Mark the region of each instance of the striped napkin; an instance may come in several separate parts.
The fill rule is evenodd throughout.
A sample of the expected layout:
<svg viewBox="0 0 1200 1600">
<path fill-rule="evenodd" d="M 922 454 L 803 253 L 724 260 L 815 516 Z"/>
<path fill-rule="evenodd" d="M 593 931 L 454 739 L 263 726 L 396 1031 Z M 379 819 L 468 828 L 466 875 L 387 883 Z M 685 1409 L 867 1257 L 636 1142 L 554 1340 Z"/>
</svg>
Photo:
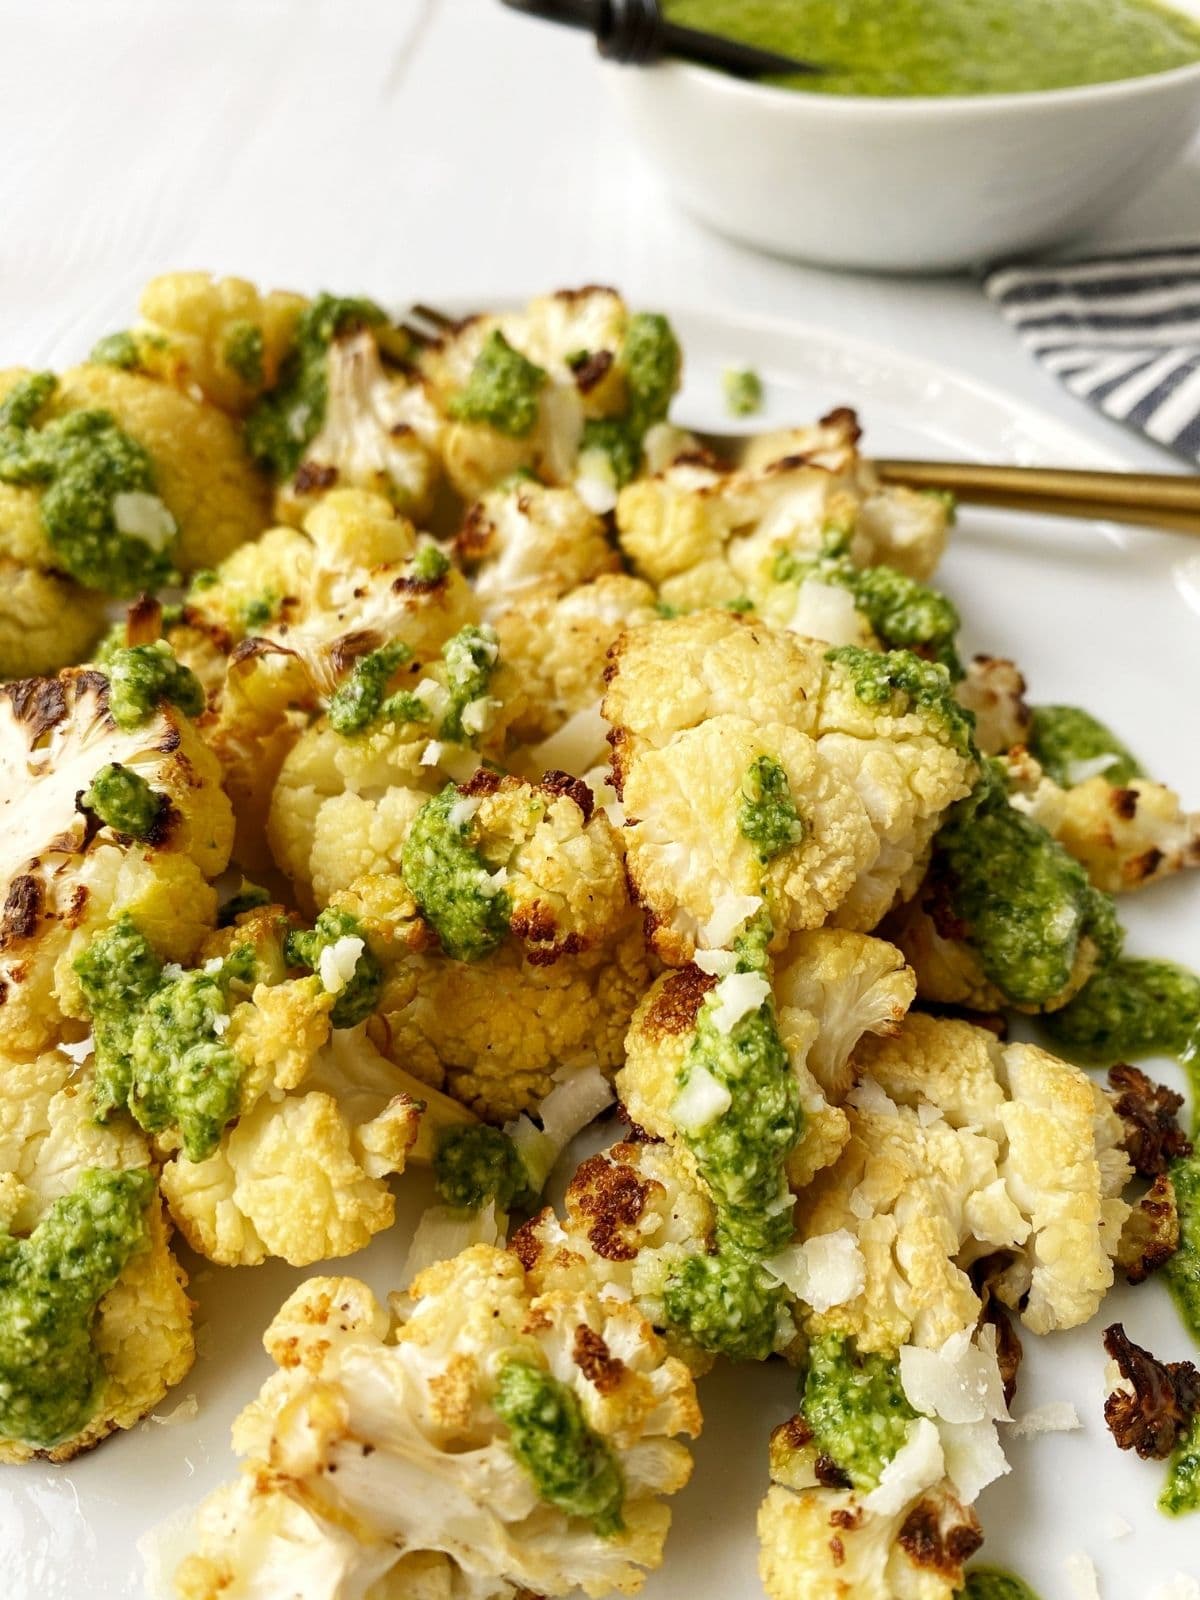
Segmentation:
<svg viewBox="0 0 1200 1600">
<path fill-rule="evenodd" d="M 1027 346 L 1067 388 L 1115 420 L 1140 430 L 1149 438 L 1193 462 L 1200 461 L 1200 242 L 1123 251 L 1066 263 L 1001 268 L 987 275 L 984 287 Z"/>
</svg>

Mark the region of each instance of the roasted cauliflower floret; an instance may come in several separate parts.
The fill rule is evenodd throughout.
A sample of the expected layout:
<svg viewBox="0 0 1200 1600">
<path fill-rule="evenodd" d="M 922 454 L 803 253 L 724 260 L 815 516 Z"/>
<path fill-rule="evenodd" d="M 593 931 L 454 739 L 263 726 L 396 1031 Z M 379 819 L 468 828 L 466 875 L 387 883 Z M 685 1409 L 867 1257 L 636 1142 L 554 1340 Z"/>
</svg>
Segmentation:
<svg viewBox="0 0 1200 1600">
<path fill-rule="evenodd" d="M 1177 793 L 1149 778 L 1133 777 L 1118 785 L 1099 773 L 1063 788 L 1046 775 L 1033 755 L 1015 749 L 1005 764 L 1012 786 L 1010 803 L 1050 833 L 1085 869 L 1093 887 L 1110 894 L 1128 892 L 1200 864 L 1200 814 L 1184 812 Z"/>
<path fill-rule="evenodd" d="M 977 769 L 967 721 L 952 699 L 948 673 L 909 654 L 826 648 L 716 611 L 636 628 L 614 644 L 604 714 L 612 727 L 614 782 L 630 821 L 626 833 L 631 884 L 647 912 L 656 950 L 671 962 L 687 961 L 696 944 L 719 947 L 764 903 L 778 940 L 794 929 L 818 926 L 831 917 L 852 928 L 873 928 L 899 894 L 916 886 L 933 833 L 949 805 L 965 795 Z"/>
<path fill-rule="evenodd" d="M 53 673 L 61 666 L 82 660 L 105 626 L 105 604 L 103 596 L 55 573 L 0 557 L 0 679 Z"/>
<path fill-rule="evenodd" d="M 215 917 L 216 895 L 207 882 L 227 865 L 233 824 L 214 759 L 171 696 L 198 710 L 199 689 L 164 652 L 151 648 L 116 652 L 107 677 L 91 669 L 69 669 L 56 678 L 21 679 L 0 688 L 0 817 L 3 827 L 0 873 L 3 914 L 0 930 L 0 1048 L 20 1053 L 34 1053 L 61 1035 L 66 1018 L 83 1016 L 71 962 L 90 936 L 123 908 L 136 909 L 149 940 L 166 960 L 188 959 Z"/>
<path fill-rule="evenodd" d="M 930 1000 L 988 1011 L 1007 1004 L 1028 1012 L 1053 1011 L 1065 1005 L 1092 976 L 1118 956 L 1123 938 L 1111 900 L 1091 884 L 1083 868 L 1053 836 L 1010 797 L 1004 769 L 995 760 L 988 765 L 970 798 L 954 810 L 937 836 L 928 875 L 914 899 L 898 910 L 885 927 L 917 972 L 919 993 Z"/>
<path fill-rule="evenodd" d="M 115 1429 L 133 1427 L 190 1368 L 194 1353 L 186 1278 L 168 1248 L 169 1235 L 144 1139 L 130 1122 L 120 1121 L 101 1127 L 92 1116 L 92 1076 L 63 1051 L 51 1051 L 22 1061 L 0 1056 L 0 1326 L 0 1461 L 20 1462 L 36 1454 L 61 1462 L 98 1443 Z"/>
<path fill-rule="evenodd" d="M 430 1594 L 458 1592 L 509 1600 L 519 1591 L 548 1595 L 634 1593 L 660 1560 L 670 1515 L 662 1499 L 687 1483 L 692 1461 L 678 1434 L 698 1434 L 701 1419 L 691 1378 L 633 1306 L 600 1297 L 591 1289 L 533 1294 L 516 1255 L 481 1244 L 420 1274 L 389 1318 L 364 1285 L 345 1279 L 313 1279 L 292 1296 L 266 1334 L 266 1347 L 281 1368 L 235 1425 L 235 1446 L 249 1458 L 244 1475 L 200 1506 L 174 1591 L 189 1600 L 253 1591 L 323 1597 L 385 1585 L 398 1595 L 435 1576 Z"/>
<path fill-rule="evenodd" d="M 274 385 L 298 320 L 307 303 L 301 295 L 281 291 L 261 292 L 250 282 L 236 278 L 215 278 L 205 271 L 163 274 L 147 282 L 139 301 L 140 322 L 130 334 L 111 336 L 94 355 L 95 360 L 107 351 L 111 360 L 136 366 L 189 391 L 198 391 L 205 399 L 235 415 L 243 415 L 260 393 Z"/>
<path fill-rule="evenodd" d="M 381 988 L 381 970 L 351 916 L 326 916 L 310 934 L 290 926 L 277 906 L 246 913 L 202 947 L 203 965 L 190 970 L 163 968 L 128 917 L 88 946 L 76 967 L 95 1024 L 96 1110 L 103 1118 L 124 1105 L 153 1138 L 165 1160 L 161 1186 L 179 1228 L 194 1248 L 221 1264 L 255 1265 L 271 1253 L 298 1265 L 355 1251 L 394 1219 L 387 1175 L 401 1171 L 418 1134 L 423 1099 L 406 1091 L 420 1086 L 384 1060 L 365 1037 L 363 1024 Z"/>
<path fill-rule="evenodd" d="M 518 477 L 486 494 L 471 507 L 455 542 L 455 552 L 465 569 L 472 574 L 475 594 L 490 620 L 508 607 L 527 603 L 531 597 L 558 596 L 606 573 L 619 572 L 620 558 L 608 541 L 603 521 L 589 510 L 572 488 L 549 488 L 529 478 Z"/>
<path fill-rule="evenodd" d="M 425 1082 L 442 1089 L 489 1121 L 500 1122 L 536 1107 L 553 1088 L 558 1074 L 594 1064 L 611 1077 L 623 1059 L 623 1041 L 631 1014 L 652 979 L 640 926 L 632 919 L 603 946 L 544 965 L 531 962 L 528 951 L 510 940 L 476 962 L 455 961 L 414 949 L 390 967 L 380 1001 L 376 1037 L 381 1049 Z"/>
<path fill-rule="evenodd" d="M 1000 1255 L 1008 1264 L 994 1284 L 1002 1302 L 1020 1310 L 1026 1325 L 1038 1333 L 1077 1326 L 1093 1314 L 1113 1280 L 1112 1260 L 1129 1207 L 1119 1197 L 1130 1172 L 1120 1124 L 1106 1095 L 1079 1070 L 1029 1045 L 1002 1046 L 991 1033 L 966 1024 L 912 1013 L 893 1037 L 863 1039 L 852 1064 L 864 1079 L 847 1105 L 851 1138 L 834 1166 L 820 1173 L 798 1199 L 798 1228 L 804 1238 L 846 1231 L 858 1243 L 865 1269 L 859 1292 L 809 1319 L 813 1329 L 853 1336 L 861 1350 L 893 1352 L 907 1342 L 933 1349 L 978 1320 L 982 1306 L 966 1270 L 979 1258 Z"/>
<path fill-rule="evenodd" d="M 475 499 L 518 469 L 532 470 L 545 482 L 562 486 L 575 482 L 586 503 L 597 512 L 612 509 L 618 488 L 641 469 L 647 433 L 662 422 L 679 379 L 682 356 L 667 319 L 654 314 L 629 314 L 620 297 L 610 290 L 584 289 L 541 298 L 520 313 L 475 317 L 447 329 L 442 339 L 422 353 L 421 366 L 439 406 L 451 420 L 441 443 L 447 475 L 464 498 Z"/>
<path fill-rule="evenodd" d="M 524 687 L 523 706 L 510 725 L 510 737 L 526 742 L 553 740 L 550 745 L 521 754 L 527 764 L 560 767 L 579 777 L 608 759 L 607 727 L 598 711 L 604 691 L 608 649 L 622 632 L 657 618 L 654 590 L 641 580 L 613 572 L 556 597 L 546 594 L 532 596 L 494 618 L 501 656 Z"/>
<path fill-rule="evenodd" d="M 1027 686 L 1023 676 L 1011 660 L 978 654 L 966 666 L 965 675 L 955 691 L 960 702 L 974 716 L 976 743 L 985 756 L 1001 755 L 1016 745 L 1026 743 L 1033 713 L 1024 699 Z"/>
<path fill-rule="evenodd" d="M 619 542 L 638 574 L 659 586 L 664 602 L 686 608 L 716 605 L 768 592 L 781 560 L 845 553 L 856 566 L 888 565 L 909 578 L 925 580 L 934 572 L 945 542 L 950 517 L 945 502 L 909 490 L 878 487 L 869 466 L 856 455 L 858 431 L 852 412 L 835 412 L 817 427 L 778 437 L 771 447 L 751 454 L 736 471 L 709 457 L 684 455 L 657 474 L 623 489 L 616 509 Z"/>
</svg>

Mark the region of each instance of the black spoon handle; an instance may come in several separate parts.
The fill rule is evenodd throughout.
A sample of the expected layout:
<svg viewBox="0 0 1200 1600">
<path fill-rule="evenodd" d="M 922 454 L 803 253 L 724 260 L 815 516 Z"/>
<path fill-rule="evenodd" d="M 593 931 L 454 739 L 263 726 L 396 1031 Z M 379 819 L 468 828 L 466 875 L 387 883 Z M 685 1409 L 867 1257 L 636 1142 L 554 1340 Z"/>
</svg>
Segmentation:
<svg viewBox="0 0 1200 1600">
<path fill-rule="evenodd" d="M 675 24 L 663 16 L 658 0 L 502 0 L 508 7 L 539 18 L 592 32 L 602 56 L 623 64 L 648 65 L 666 56 L 675 56 L 743 77 L 791 73 L 818 74 L 826 69 L 812 63 L 801 61 L 721 36 Z"/>
</svg>

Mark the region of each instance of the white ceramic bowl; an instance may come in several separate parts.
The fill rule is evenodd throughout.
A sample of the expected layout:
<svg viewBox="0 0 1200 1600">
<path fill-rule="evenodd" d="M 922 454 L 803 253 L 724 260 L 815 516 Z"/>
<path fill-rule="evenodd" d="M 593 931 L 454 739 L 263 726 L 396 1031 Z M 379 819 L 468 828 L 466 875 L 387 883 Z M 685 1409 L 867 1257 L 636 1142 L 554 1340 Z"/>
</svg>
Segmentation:
<svg viewBox="0 0 1200 1600">
<path fill-rule="evenodd" d="M 716 230 L 772 252 L 843 267 L 897 271 L 952 270 L 1058 242 L 1096 226 L 1178 156 L 1200 124 L 1200 63 L 1147 77 L 1081 88 L 1012 95 L 895 99 L 812 94 L 758 85 L 674 61 L 647 70 L 608 65 L 603 70 L 638 140 L 685 208 Z M 1177 9 L 1200 17 L 1200 0 L 1177 1 Z"/>
</svg>

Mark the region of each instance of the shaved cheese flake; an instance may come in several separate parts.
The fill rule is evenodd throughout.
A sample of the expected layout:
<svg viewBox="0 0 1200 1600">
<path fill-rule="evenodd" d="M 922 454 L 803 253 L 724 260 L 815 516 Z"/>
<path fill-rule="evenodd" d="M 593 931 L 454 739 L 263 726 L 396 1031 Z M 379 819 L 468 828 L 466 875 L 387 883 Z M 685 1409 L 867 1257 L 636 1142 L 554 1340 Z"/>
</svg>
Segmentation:
<svg viewBox="0 0 1200 1600">
<path fill-rule="evenodd" d="M 697 949 L 693 956 L 693 962 L 704 974 L 725 978 L 736 971 L 737 958 L 734 952 L 725 950 L 709 950 Z"/>
<path fill-rule="evenodd" d="M 434 719 L 440 719 L 449 707 L 450 701 L 449 691 L 441 684 L 431 678 L 423 678 L 412 692 L 426 707 Z"/>
<path fill-rule="evenodd" d="M 846 1303 L 862 1293 L 866 1280 L 866 1264 L 857 1240 L 848 1230 L 842 1229 L 826 1234 L 816 1235 L 803 1242 L 789 1247 L 764 1261 L 763 1266 L 768 1275 L 785 1285 L 794 1296 L 805 1301 L 813 1311 L 821 1313 Z"/>
<path fill-rule="evenodd" d="M 169 1410 L 161 1413 L 153 1412 L 148 1417 L 147 1422 L 165 1426 L 174 1426 L 193 1419 L 199 1414 L 199 1402 L 196 1393 L 190 1393 Z"/>
<path fill-rule="evenodd" d="M 963 1504 L 972 1504 L 986 1486 L 1012 1470 L 1003 1450 L 995 1422 L 987 1419 L 976 1422 L 958 1424 L 939 1421 L 937 1425 L 943 1448 L 947 1471 Z"/>
<path fill-rule="evenodd" d="M 322 949 L 319 960 L 318 970 L 321 981 L 327 992 L 334 994 L 340 993 L 352 979 L 365 945 L 361 937 L 346 935 Z"/>
<path fill-rule="evenodd" d="M 178 528 L 175 518 L 159 496 L 141 491 L 125 491 L 114 495 L 112 503 L 112 512 L 116 528 L 122 535 L 140 540 L 157 553 L 164 551 L 176 537 Z"/>
<path fill-rule="evenodd" d="M 970 1330 L 964 1329 L 952 1335 L 938 1351 L 907 1345 L 898 1351 L 901 1383 L 906 1397 L 915 1410 L 949 1423 L 964 1424 L 1007 1418 L 1002 1382 L 995 1350 L 985 1350 L 972 1342 Z"/>
<path fill-rule="evenodd" d="M 685 1133 L 697 1133 L 728 1111 L 733 1100 L 728 1088 L 723 1085 L 700 1063 L 690 1067 L 688 1082 L 676 1097 L 670 1108 L 670 1114 L 677 1127 Z"/>
<path fill-rule="evenodd" d="M 853 597 L 848 589 L 807 578 L 799 586 L 794 610 L 786 625 L 790 632 L 837 646 L 862 644 L 865 628 L 855 608 Z"/>
<path fill-rule="evenodd" d="M 884 1516 L 897 1516 L 912 1500 L 939 1481 L 945 1474 L 945 1459 L 937 1426 L 929 1419 L 922 1416 L 909 1424 L 904 1445 L 884 1468 L 878 1484 L 862 1501 L 868 1511 Z"/>
<path fill-rule="evenodd" d="M 478 796 L 464 796 L 453 802 L 447 813 L 447 824 L 460 832 L 474 818 L 482 803 L 482 798 Z"/>
<path fill-rule="evenodd" d="M 892 1101 L 883 1088 L 872 1079 L 864 1077 L 846 1099 L 856 1109 L 869 1115 L 894 1117 L 899 1114 L 897 1105 Z"/>
<path fill-rule="evenodd" d="M 614 1101 L 614 1090 L 609 1080 L 597 1066 L 589 1066 L 566 1075 L 543 1100 L 539 1109 L 543 1130 L 560 1151 Z"/>
<path fill-rule="evenodd" d="M 711 916 L 699 929 L 699 937 L 707 947 L 722 948 L 729 944 L 745 923 L 761 908 L 762 898 L 755 896 L 741 896 L 731 893 L 720 898 L 714 906 Z"/>
<path fill-rule="evenodd" d="M 77 1065 L 82 1064 L 87 1058 L 93 1054 L 94 1046 L 93 1038 L 90 1034 L 78 1042 L 61 1042 L 57 1047 L 60 1053 L 66 1056 Z"/>
<path fill-rule="evenodd" d="M 440 741 L 430 741 L 425 747 L 420 758 L 420 765 L 425 766 L 436 766 L 440 761 L 442 754 L 442 745 Z"/>
<path fill-rule="evenodd" d="M 213 1016 L 212 1021 L 212 1030 L 215 1036 L 220 1038 L 227 1032 L 232 1020 L 230 1016 L 226 1013 L 220 1013 Z"/>
<path fill-rule="evenodd" d="M 712 993 L 709 1004 L 709 1018 L 719 1034 L 728 1035 L 741 1019 L 762 1006 L 771 994 L 770 984 L 761 974 L 734 972 L 723 978 Z"/>
<path fill-rule="evenodd" d="M 1082 1428 L 1082 1424 L 1075 1406 L 1071 1402 L 1062 1401 L 1047 1403 L 1024 1413 L 1012 1421 L 1010 1433 L 1016 1437 L 1031 1437 L 1045 1433 L 1074 1431 Z"/>
<path fill-rule="evenodd" d="M 605 514 L 615 509 L 618 499 L 616 480 L 608 456 L 602 451 L 588 450 L 580 456 L 581 471 L 574 481 L 575 492 L 591 512 L 600 515 Z"/>
<path fill-rule="evenodd" d="M 1085 1551 L 1075 1551 L 1063 1561 L 1063 1572 L 1076 1600 L 1101 1600 L 1096 1567 L 1090 1556 Z"/>
<path fill-rule="evenodd" d="M 600 714 L 600 707 L 598 703 L 576 712 L 555 732 L 532 748 L 530 755 L 533 766 L 544 771 L 559 770 L 575 776 L 585 775 L 600 764 L 607 750 L 608 725 Z M 615 792 L 608 798 L 615 799 Z"/>
<path fill-rule="evenodd" d="M 1065 772 L 1068 786 L 1073 787 L 1103 773 L 1119 761 L 1119 756 L 1113 752 L 1106 752 L 1091 758 L 1068 761 L 1065 765 Z"/>
<path fill-rule="evenodd" d="M 493 898 L 501 892 L 508 880 L 508 873 L 507 868 L 501 867 L 494 872 L 490 873 L 484 872 L 478 881 L 479 890 L 487 898 Z"/>
<path fill-rule="evenodd" d="M 1114 1541 L 1122 1539 L 1133 1533 L 1133 1525 L 1121 1515 L 1116 1513 L 1110 1513 L 1104 1520 L 1104 1530 L 1107 1538 Z"/>
<path fill-rule="evenodd" d="M 468 702 L 461 713 L 461 721 L 463 729 L 470 734 L 478 735 L 484 732 L 488 725 L 495 702 L 487 697 L 481 697 Z"/>
</svg>

